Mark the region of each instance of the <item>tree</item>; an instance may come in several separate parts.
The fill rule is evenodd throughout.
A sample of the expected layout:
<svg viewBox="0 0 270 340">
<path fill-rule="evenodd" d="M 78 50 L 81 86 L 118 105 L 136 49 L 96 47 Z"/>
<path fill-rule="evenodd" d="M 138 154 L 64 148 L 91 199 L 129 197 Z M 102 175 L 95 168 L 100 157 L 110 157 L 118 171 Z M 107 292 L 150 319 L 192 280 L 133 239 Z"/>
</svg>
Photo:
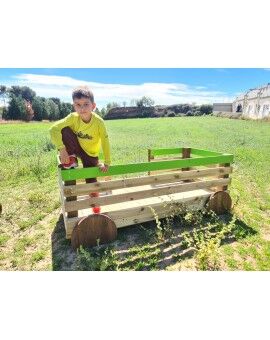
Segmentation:
<svg viewBox="0 0 270 340">
<path fill-rule="evenodd" d="M 59 118 L 61 119 L 65 117 L 73 111 L 73 107 L 71 103 L 60 103 L 59 114 Z"/>
<path fill-rule="evenodd" d="M 102 118 L 105 117 L 106 113 L 106 109 L 104 108 L 102 108 L 100 112 L 100 115 Z"/>
<path fill-rule="evenodd" d="M 52 121 L 55 120 L 59 119 L 59 109 L 57 104 L 52 100 L 51 99 L 47 99 L 45 103 L 45 107 L 47 112 L 48 118 L 48 119 Z"/>
<path fill-rule="evenodd" d="M 18 120 L 28 120 L 26 107 L 24 99 L 19 95 L 20 96 L 11 95 L 11 97 L 7 111 L 7 112 L 5 115 L 5 119 Z"/>
<path fill-rule="evenodd" d="M 8 109 L 5 107 L 3 107 L 2 114 L 2 119 L 8 120 Z"/>
<path fill-rule="evenodd" d="M 144 96 L 140 99 L 136 100 L 136 103 L 137 107 L 150 107 L 154 105 L 154 99 L 153 101 L 150 97 Z"/>
<path fill-rule="evenodd" d="M 33 109 L 35 114 L 34 115 L 34 120 L 41 121 L 43 118 L 44 110 L 45 110 L 44 106 L 44 102 L 41 97 L 37 96 L 33 99 L 32 106 Z"/>
<path fill-rule="evenodd" d="M 48 99 L 52 100 L 56 105 L 58 105 L 59 108 L 61 104 L 61 103 L 60 99 L 56 97 L 52 97 Z"/>
<path fill-rule="evenodd" d="M 201 105 L 200 110 L 201 114 L 207 114 L 205 115 L 210 114 L 211 114 L 213 110 L 213 106 L 211 105 Z"/>
<path fill-rule="evenodd" d="M 4 103 L 4 105 L 6 105 L 7 89 L 7 87 L 3 85 L 0 85 L 0 96 L 2 99 Z"/>
<path fill-rule="evenodd" d="M 35 91 L 34 91 L 30 88 L 26 86 L 24 86 L 21 88 L 21 92 L 22 98 L 23 98 L 28 101 L 31 102 L 32 102 L 34 98 L 36 95 Z"/>
<path fill-rule="evenodd" d="M 110 109 L 114 108 L 119 107 L 121 106 L 119 104 L 115 102 L 110 102 L 112 103 L 107 103 L 106 110 L 107 108 L 107 113 Z"/>
<path fill-rule="evenodd" d="M 21 90 L 20 86 L 11 86 L 11 88 L 9 90 L 9 94 L 12 95 L 16 96 L 17 97 L 21 95 Z"/>
<path fill-rule="evenodd" d="M 9 88 L 9 93 L 14 95 L 18 97 L 19 96 L 20 96 L 24 99 L 30 102 L 32 102 L 34 97 L 36 96 L 36 93 L 30 88 L 26 86 L 21 86 L 23 87 L 17 86 L 11 86 L 10 90 Z"/>
</svg>

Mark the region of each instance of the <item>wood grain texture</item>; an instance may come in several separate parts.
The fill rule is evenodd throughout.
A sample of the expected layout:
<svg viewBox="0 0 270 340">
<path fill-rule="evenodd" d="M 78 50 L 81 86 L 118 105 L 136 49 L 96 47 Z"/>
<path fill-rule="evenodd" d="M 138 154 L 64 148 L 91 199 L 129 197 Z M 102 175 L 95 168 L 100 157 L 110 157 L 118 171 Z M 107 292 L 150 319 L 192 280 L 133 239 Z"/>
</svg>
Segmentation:
<svg viewBox="0 0 270 340">
<path fill-rule="evenodd" d="M 217 214 L 223 214 L 229 211 L 231 211 L 230 210 L 232 206 L 232 201 L 230 196 L 228 192 L 224 191 L 217 191 L 211 195 L 207 204 L 208 209 L 212 210 L 213 211 Z"/>
<path fill-rule="evenodd" d="M 100 244 L 108 243 L 116 239 L 117 235 L 117 229 L 115 223 L 112 219 L 105 215 L 101 214 L 93 214 L 95 215 L 90 215 L 79 220 L 75 226 L 72 232 L 71 237 L 71 244 L 73 249 L 77 249 L 81 244 L 83 247 L 96 246 Z"/>
<path fill-rule="evenodd" d="M 106 192 L 117 189 L 121 189 L 135 187 L 145 185 L 150 185 L 170 183 L 179 182 L 187 179 L 191 179 L 207 177 L 211 176 L 216 177 L 220 175 L 229 174 L 232 172 L 232 167 L 214 167 L 216 168 L 211 168 L 191 170 L 183 172 L 180 169 L 175 172 L 150 176 L 137 177 L 122 179 L 112 179 L 112 180 L 93 183 L 76 183 L 76 185 L 71 185 L 63 187 L 64 196 L 68 197 L 77 195 L 79 196 L 87 194 L 87 195 L 92 192 Z"/>
</svg>

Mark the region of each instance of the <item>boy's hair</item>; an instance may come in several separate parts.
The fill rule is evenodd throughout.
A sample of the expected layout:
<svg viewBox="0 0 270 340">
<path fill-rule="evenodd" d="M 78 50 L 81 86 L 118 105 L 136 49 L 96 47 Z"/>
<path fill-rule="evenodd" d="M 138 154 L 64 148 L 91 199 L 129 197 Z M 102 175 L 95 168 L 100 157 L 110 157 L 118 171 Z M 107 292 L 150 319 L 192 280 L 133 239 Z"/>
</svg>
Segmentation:
<svg viewBox="0 0 270 340">
<path fill-rule="evenodd" d="M 74 89 L 72 93 L 72 97 L 73 101 L 75 99 L 87 98 L 90 99 L 91 102 L 94 103 L 94 96 L 92 92 L 89 88 L 90 87 L 84 86 L 79 86 Z"/>
</svg>

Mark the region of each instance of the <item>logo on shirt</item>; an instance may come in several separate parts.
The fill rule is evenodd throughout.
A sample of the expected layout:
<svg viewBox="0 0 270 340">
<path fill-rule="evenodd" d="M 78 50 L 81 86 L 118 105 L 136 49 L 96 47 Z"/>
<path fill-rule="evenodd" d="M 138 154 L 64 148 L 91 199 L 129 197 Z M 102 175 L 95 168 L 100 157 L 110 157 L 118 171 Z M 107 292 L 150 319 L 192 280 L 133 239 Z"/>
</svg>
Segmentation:
<svg viewBox="0 0 270 340">
<path fill-rule="evenodd" d="M 93 137 L 87 134 L 85 134 L 79 131 L 80 132 L 76 132 L 76 134 L 79 138 L 92 140 L 93 138 Z"/>
</svg>

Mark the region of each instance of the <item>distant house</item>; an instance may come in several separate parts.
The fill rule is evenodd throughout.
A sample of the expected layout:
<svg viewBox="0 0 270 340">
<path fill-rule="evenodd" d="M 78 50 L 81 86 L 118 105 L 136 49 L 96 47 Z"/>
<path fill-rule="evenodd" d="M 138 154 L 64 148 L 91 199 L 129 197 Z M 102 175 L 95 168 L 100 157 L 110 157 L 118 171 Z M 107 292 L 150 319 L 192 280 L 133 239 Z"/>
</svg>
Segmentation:
<svg viewBox="0 0 270 340">
<path fill-rule="evenodd" d="M 233 112 L 242 112 L 243 116 L 250 118 L 256 119 L 260 119 L 270 117 L 270 83 L 267 84 L 260 87 L 248 90 L 247 92 L 238 96 L 232 104 Z"/>
</svg>

